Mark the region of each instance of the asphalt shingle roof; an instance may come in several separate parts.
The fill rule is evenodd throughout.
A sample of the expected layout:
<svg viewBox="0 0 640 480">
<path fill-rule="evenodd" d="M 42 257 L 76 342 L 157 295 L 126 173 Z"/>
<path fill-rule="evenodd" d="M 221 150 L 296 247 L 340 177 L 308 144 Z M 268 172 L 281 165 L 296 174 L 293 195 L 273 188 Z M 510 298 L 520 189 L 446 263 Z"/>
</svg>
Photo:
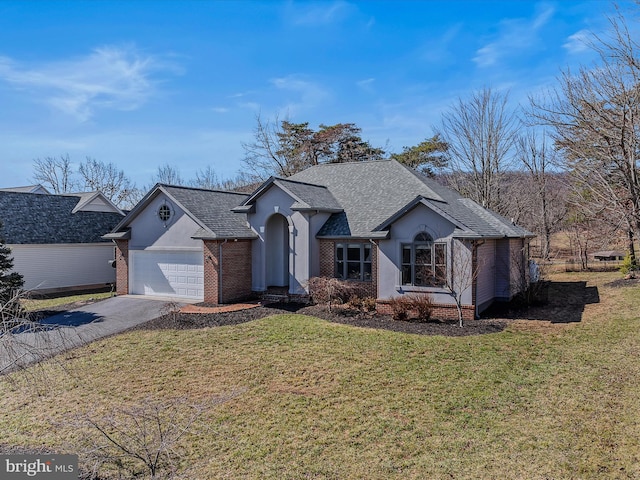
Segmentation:
<svg viewBox="0 0 640 480">
<path fill-rule="evenodd" d="M 293 181 L 289 179 L 276 179 L 275 183 L 291 193 L 297 200 L 293 208 L 302 209 L 306 209 L 328 211 L 341 211 L 342 207 L 329 190 L 324 186 Z"/>
<path fill-rule="evenodd" d="M 364 237 L 375 236 L 376 229 L 395 216 L 418 198 L 422 197 L 427 205 L 431 204 L 464 226 L 461 231 L 466 236 L 489 237 L 516 237 L 531 236 L 532 234 L 502 217 L 463 197 L 455 191 L 441 185 L 434 180 L 392 160 L 384 161 L 325 164 L 309 168 L 289 178 L 294 181 L 326 186 L 345 211 L 338 213 L 334 213 L 321 229 L 318 236 L 341 236 Z"/>
<path fill-rule="evenodd" d="M 0 191 L 0 220 L 3 224 L 0 233 L 7 244 L 42 244 L 73 243 L 94 243 L 108 241 L 100 237 L 110 231 L 124 218 L 119 213 L 81 211 L 71 213 L 82 198 L 81 195 L 62 195 L 40 194 Z"/>
<path fill-rule="evenodd" d="M 252 238 L 256 236 L 247 225 L 247 221 L 245 216 L 232 212 L 231 209 L 237 206 L 246 199 L 249 195 L 236 193 L 166 185 L 160 186 L 205 227 L 194 234 L 200 237 L 225 238 Z"/>
</svg>

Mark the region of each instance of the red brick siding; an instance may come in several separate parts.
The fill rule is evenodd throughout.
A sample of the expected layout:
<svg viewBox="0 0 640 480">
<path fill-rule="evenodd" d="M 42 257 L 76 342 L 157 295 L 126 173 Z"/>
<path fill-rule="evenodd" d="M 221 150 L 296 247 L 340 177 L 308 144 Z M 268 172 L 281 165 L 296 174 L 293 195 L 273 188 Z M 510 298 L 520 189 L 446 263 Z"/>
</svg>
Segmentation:
<svg viewBox="0 0 640 480">
<path fill-rule="evenodd" d="M 327 277 L 335 277 L 335 245 L 338 243 L 346 243 L 330 240 L 320 240 L 320 276 Z M 378 248 L 376 244 L 372 244 L 372 281 L 353 281 L 359 288 L 361 295 L 376 298 L 378 294 L 377 291 L 378 267 Z M 350 241 L 347 243 L 370 243 L 368 240 L 364 241 Z"/>
<path fill-rule="evenodd" d="M 128 240 L 116 240 L 116 250 L 115 254 L 116 266 L 116 294 L 121 295 L 125 295 L 129 293 L 129 273 Z"/>
<path fill-rule="evenodd" d="M 458 311 L 455 304 L 437 304 L 433 306 L 432 313 L 432 318 L 443 320 L 458 320 Z M 392 315 L 392 310 L 388 300 L 378 300 L 376 309 L 379 314 Z M 475 307 L 471 305 L 462 305 L 463 321 L 470 321 L 475 319 Z"/>
<path fill-rule="evenodd" d="M 251 258 L 251 241 L 211 241 L 207 240 L 203 242 L 204 266 L 204 299 L 205 303 L 217 304 L 228 303 L 246 298 L 252 295 Z M 222 275 L 220 275 L 220 248 L 222 244 Z M 220 297 L 220 277 L 222 281 L 222 294 Z"/>
<path fill-rule="evenodd" d="M 328 240 L 320 240 L 320 277 L 334 277 L 335 247 L 335 242 Z"/>
<path fill-rule="evenodd" d="M 218 281 L 219 275 L 219 242 L 215 241 L 203 240 L 204 269 L 204 302 L 212 304 L 222 303 L 219 300 L 219 285 Z"/>
<path fill-rule="evenodd" d="M 249 240 L 231 241 L 223 245 L 222 282 L 222 298 L 220 303 L 227 303 L 248 298 L 252 295 L 252 242 Z"/>
</svg>

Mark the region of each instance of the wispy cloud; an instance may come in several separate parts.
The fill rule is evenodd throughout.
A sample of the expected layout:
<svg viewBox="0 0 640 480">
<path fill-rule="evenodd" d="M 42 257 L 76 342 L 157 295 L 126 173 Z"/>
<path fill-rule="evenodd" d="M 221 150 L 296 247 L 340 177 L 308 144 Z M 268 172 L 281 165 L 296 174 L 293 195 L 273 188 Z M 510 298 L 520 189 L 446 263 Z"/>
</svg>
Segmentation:
<svg viewBox="0 0 640 480">
<path fill-rule="evenodd" d="M 18 90 L 26 93 L 37 100 L 48 104 L 61 111 L 74 116 L 83 121 L 88 119 L 100 108 L 120 110 L 133 110 L 145 103 L 154 92 L 156 83 L 152 75 L 159 70 L 165 70 L 172 67 L 151 56 L 143 56 L 133 48 L 101 47 L 84 57 L 38 65 L 24 65 L 5 57 L 0 58 L 0 80 L 12 85 Z"/>
<path fill-rule="evenodd" d="M 375 78 L 368 78 L 356 82 L 356 84 L 359 88 L 368 93 L 372 93 L 374 92 L 374 88 Z"/>
<path fill-rule="evenodd" d="M 279 90 L 295 94 L 299 98 L 287 100 L 287 104 L 282 108 L 286 111 L 293 114 L 298 111 L 315 107 L 320 105 L 330 97 L 329 92 L 320 85 L 296 75 L 291 75 L 274 79 L 270 82 Z"/>
<path fill-rule="evenodd" d="M 563 44 L 563 48 L 567 50 L 571 54 L 578 54 L 586 51 L 590 49 L 589 45 L 589 41 L 592 40 L 591 34 L 588 30 L 582 29 L 567 38 L 567 41 Z"/>
<path fill-rule="evenodd" d="M 347 18 L 354 7 L 347 2 L 339 0 L 331 3 L 327 2 L 313 3 L 293 3 L 288 4 L 287 11 L 290 21 L 293 25 L 311 27 L 329 25 L 339 22 Z"/>
<path fill-rule="evenodd" d="M 493 40 L 477 50 L 476 55 L 473 59 L 476 64 L 480 67 L 488 67 L 497 64 L 502 58 L 519 53 L 534 46 L 539 40 L 538 36 L 538 32 L 551 18 L 556 10 L 551 5 L 543 5 L 533 18 L 527 19 L 523 18 L 502 20 L 499 25 L 499 32 Z"/>
</svg>

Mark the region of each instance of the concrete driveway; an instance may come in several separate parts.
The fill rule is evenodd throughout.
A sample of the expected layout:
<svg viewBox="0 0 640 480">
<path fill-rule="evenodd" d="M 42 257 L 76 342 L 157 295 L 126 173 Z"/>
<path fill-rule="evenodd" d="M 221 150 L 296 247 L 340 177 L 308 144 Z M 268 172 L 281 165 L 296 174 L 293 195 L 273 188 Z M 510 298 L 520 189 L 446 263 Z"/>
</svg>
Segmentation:
<svg viewBox="0 0 640 480">
<path fill-rule="evenodd" d="M 118 333 L 158 317 L 165 313 L 169 302 L 167 299 L 152 299 L 145 297 L 124 295 L 107 299 L 46 318 L 40 322 L 46 328 L 37 332 L 25 332 L 13 335 L 11 339 L 0 337 L 0 373 L 5 373 L 63 352 L 101 338 Z M 179 308 L 186 303 L 171 303 Z"/>
</svg>

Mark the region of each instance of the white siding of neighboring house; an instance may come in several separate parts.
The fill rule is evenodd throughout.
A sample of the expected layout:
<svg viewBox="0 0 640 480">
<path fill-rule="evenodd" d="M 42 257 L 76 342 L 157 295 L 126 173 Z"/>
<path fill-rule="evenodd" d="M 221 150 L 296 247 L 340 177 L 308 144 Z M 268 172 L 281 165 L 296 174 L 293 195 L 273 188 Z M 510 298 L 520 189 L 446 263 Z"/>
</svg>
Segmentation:
<svg viewBox="0 0 640 480">
<path fill-rule="evenodd" d="M 108 262 L 114 258 L 114 247 L 112 242 L 94 244 L 55 244 L 23 245 L 19 244 L 9 245 L 14 262 L 14 270 L 22 274 L 25 281 L 24 290 L 42 290 L 72 287 L 105 285 L 115 282 L 115 270 Z"/>
<path fill-rule="evenodd" d="M 81 211 L 106 212 L 114 212 L 113 206 L 107 202 L 99 196 L 82 206 Z"/>
<path fill-rule="evenodd" d="M 496 261 L 495 256 L 496 243 L 495 240 L 488 240 L 478 246 L 477 253 L 478 270 L 477 285 L 476 302 L 478 306 L 478 313 L 484 310 L 494 300 L 495 294 Z"/>
</svg>

